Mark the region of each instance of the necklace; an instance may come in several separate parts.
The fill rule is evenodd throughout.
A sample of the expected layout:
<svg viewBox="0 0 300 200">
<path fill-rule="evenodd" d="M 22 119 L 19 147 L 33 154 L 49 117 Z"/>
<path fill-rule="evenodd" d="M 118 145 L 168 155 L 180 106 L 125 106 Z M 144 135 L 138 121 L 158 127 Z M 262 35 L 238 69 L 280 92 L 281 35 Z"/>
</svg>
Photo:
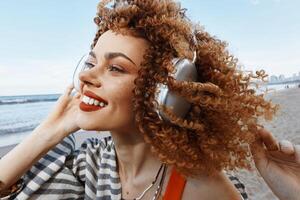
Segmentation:
<svg viewBox="0 0 300 200">
<path fill-rule="evenodd" d="M 156 191 L 152 199 L 153 200 L 159 199 L 158 198 L 161 192 L 165 177 L 166 171 L 167 166 L 164 164 L 163 172 L 160 182 Z"/>
<path fill-rule="evenodd" d="M 151 199 L 154 200 L 159 196 L 159 195 L 161 191 L 162 186 L 165 175 L 166 168 L 166 164 L 163 163 L 160 167 L 158 171 L 154 180 L 138 197 L 133 199 L 134 200 L 140 200 L 146 193 L 148 191 L 152 188 L 157 181 L 158 178 L 162 169 L 163 169 L 163 173 L 159 184 L 157 188 L 153 198 Z M 121 200 L 125 200 L 127 199 L 121 198 Z"/>
</svg>

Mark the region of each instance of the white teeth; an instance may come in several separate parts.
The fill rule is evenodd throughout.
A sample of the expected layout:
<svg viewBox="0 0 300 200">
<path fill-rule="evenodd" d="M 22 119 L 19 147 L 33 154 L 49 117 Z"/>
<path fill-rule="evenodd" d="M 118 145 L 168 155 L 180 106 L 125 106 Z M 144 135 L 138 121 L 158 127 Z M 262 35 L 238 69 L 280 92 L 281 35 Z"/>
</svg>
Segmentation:
<svg viewBox="0 0 300 200">
<path fill-rule="evenodd" d="M 86 103 L 85 104 L 98 106 L 103 107 L 107 106 L 106 105 L 104 102 L 100 102 L 97 100 L 84 95 L 82 99 L 82 102 Z"/>
<path fill-rule="evenodd" d="M 97 106 L 99 105 L 99 101 L 98 100 L 94 100 L 94 105 Z"/>
<path fill-rule="evenodd" d="M 89 102 L 89 100 L 90 98 L 86 96 L 83 96 L 83 97 L 82 101 L 86 104 L 90 103 Z"/>
<path fill-rule="evenodd" d="M 90 99 L 88 103 L 89 105 L 93 105 L 94 103 L 94 99 L 90 98 Z"/>
</svg>

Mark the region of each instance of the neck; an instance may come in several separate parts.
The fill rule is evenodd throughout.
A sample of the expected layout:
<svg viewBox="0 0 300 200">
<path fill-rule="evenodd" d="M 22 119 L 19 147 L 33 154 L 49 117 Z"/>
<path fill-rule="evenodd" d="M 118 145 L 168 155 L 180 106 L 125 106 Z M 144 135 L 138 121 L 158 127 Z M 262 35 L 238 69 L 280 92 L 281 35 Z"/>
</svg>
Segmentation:
<svg viewBox="0 0 300 200">
<path fill-rule="evenodd" d="M 143 177 L 147 177 L 148 172 L 149 173 L 149 177 L 153 177 L 153 172 L 155 174 L 161 163 L 152 153 L 150 149 L 150 145 L 146 143 L 143 138 L 142 134 L 136 131 L 129 132 L 122 132 L 110 131 L 113 138 L 116 152 L 117 156 L 119 172 L 122 177 L 126 182 L 130 182 L 138 177 L 142 171 Z"/>
</svg>

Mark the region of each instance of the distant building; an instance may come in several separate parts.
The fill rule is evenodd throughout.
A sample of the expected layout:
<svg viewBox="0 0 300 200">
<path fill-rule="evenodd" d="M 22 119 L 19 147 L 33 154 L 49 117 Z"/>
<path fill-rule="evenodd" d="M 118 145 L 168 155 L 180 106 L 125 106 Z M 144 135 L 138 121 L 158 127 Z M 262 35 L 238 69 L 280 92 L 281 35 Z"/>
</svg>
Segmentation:
<svg viewBox="0 0 300 200">
<path fill-rule="evenodd" d="M 281 74 L 281 76 L 280 74 L 278 78 L 279 80 L 280 81 L 284 81 L 285 80 L 285 76 Z"/>
<path fill-rule="evenodd" d="M 293 75 L 289 77 L 286 77 L 282 74 L 278 76 L 274 75 L 271 75 L 269 81 L 269 83 L 278 84 L 286 82 L 300 81 L 300 72 L 296 73 L 293 73 Z"/>
<path fill-rule="evenodd" d="M 297 80 L 297 74 L 295 73 L 294 72 L 292 80 Z"/>
<path fill-rule="evenodd" d="M 273 74 L 270 78 L 270 82 L 272 83 L 273 82 L 277 82 L 278 81 L 278 77 L 274 75 Z"/>
</svg>

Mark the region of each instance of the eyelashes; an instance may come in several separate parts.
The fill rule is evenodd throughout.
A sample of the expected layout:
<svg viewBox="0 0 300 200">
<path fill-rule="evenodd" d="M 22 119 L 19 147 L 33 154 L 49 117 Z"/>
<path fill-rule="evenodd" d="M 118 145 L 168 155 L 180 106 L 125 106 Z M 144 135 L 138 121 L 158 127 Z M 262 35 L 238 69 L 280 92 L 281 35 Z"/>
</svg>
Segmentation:
<svg viewBox="0 0 300 200">
<path fill-rule="evenodd" d="M 85 64 L 84 68 L 90 69 L 94 67 L 94 65 L 88 62 L 85 62 Z"/>
<path fill-rule="evenodd" d="M 113 65 L 109 65 L 106 67 L 110 70 L 108 71 L 116 71 L 122 73 L 124 73 L 124 70 L 120 69 L 121 68 L 116 65 L 111 64 Z M 87 62 L 85 62 L 85 67 L 86 69 L 90 69 L 94 67 L 95 65 L 91 63 Z"/>
<path fill-rule="evenodd" d="M 108 65 L 108 68 L 111 69 L 117 69 L 115 70 L 121 73 L 125 72 L 124 71 L 117 67 L 115 66 L 117 65 Z"/>
</svg>

